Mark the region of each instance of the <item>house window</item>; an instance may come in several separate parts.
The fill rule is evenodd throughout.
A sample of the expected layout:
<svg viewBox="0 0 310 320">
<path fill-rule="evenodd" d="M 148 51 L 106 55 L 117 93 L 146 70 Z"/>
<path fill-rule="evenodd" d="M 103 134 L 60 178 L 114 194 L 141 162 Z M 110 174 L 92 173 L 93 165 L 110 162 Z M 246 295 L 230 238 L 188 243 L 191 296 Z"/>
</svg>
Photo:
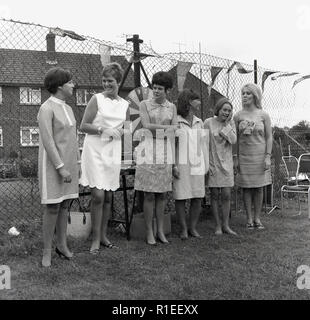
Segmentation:
<svg viewBox="0 0 310 320">
<path fill-rule="evenodd" d="M 2 127 L 0 127 L 0 147 L 3 147 L 3 138 Z"/>
<path fill-rule="evenodd" d="M 76 97 L 77 105 L 82 106 L 86 106 L 88 102 L 88 90 L 86 89 L 77 89 L 76 92 Z"/>
<path fill-rule="evenodd" d="M 21 87 L 23 88 L 20 88 L 20 104 L 39 105 L 41 104 L 41 89 L 39 88 L 37 89 L 25 87 Z"/>
<path fill-rule="evenodd" d="M 38 146 L 39 144 L 39 128 L 37 127 L 21 127 L 20 133 L 21 143 L 22 146 Z"/>
<path fill-rule="evenodd" d="M 2 104 L 2 87 L 0 87 L 0 104 Z"/>
<path fill-rule="evenodd" d="M 78 144 L 79 150 L 82 150 L 85 137 L 85 133 L 82 132 L 78 130 L 77 134 Z"/>
</svg>

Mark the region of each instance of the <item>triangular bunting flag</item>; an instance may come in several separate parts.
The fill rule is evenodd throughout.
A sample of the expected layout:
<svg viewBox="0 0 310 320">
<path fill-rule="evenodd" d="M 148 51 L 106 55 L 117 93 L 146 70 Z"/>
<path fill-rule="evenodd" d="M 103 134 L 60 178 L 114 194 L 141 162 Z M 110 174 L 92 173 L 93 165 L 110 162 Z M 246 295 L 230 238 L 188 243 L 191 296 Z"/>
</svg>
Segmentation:
<svg viewBox="0 0 310 320">
<path fill-rule="evenodd" d="M 177 77 L 178 89 L 179 91 L 183 90 L 183 88 L 185 81 L 187 73 L 189 72 L 193 64 L 194 63 L 188 62 L 178 61 L 177 70 Z"/>
<path fill-rule="evenodd" d="M 304 80 L 309 79 L 310 77 L 310 75 L 305 75 L 307 76 L 304 76 L 294 81 L 292 88 L 293 89 L 296 85 Z"/>
<path fill-rule="evenodd" d="M 278 72 L 276 71 L 266 71 L 263 73 L 262 80 L 262 91 L 264 91 L 264 84 L 268 77 L 272 74 Z"/>
<path fill-rule="evenodd" d="M 233 62 L 231 66 L 228 68 L 227 73 L 228 73 L 233 69 L 237 62 Z"/>
<path fill-rule="evenodd" d="M 111 47 L 103 44 L 102 44 L 99 46 L 100 58 L 101 61 L 103 67 L 104 66 L 109 63 L 111 62 Z"/>
<path fill-rule="evenodd" d="M 211 86 L 213 86 L 213 84 L 214 84 L 217 77 L 222 70 L 224 68 L 220 67 L 216 67 L 212 66 L 211 69 Z"/>
<path fill-rule="evenodd" d="M 238 72 L 242 74 L 250 73 L 254 71 L 252 70 L 247 70 L 240 64 L 242 63 L 237 62 L 236 64 Z"/>
</svg>

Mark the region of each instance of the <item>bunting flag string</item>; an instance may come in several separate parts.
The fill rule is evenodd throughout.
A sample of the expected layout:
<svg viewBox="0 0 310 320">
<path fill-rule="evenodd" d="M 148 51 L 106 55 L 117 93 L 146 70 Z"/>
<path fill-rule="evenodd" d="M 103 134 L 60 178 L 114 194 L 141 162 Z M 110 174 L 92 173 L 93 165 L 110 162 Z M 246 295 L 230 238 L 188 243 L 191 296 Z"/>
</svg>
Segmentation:
<svg viewBox="0 0 310 320">
<path fill-rule="evenodd" d="M 177 68 L 177 79 L 178 89 L 179 91 L 183 90 L 183 88 L 185 81 L 187 73 L 189 72 L 193 64 L 194 63 L 188 62 L 178 61 Z"/>
<path fill-rule="evenodd" d="M 244 74 L 253 72 L 253 70 L 246 70 L 242 65 L 240 62 L 234 61 L 230 67 L 228 68 L 227 73 L 229 73 L 235 66 L 237 67 L 237 71 L 241 74 Z"/>
<path fill-rule="evenodd" d="M 79 35 L 73 31 L 60 29 L 61 28 L 50 28 L 50 32 L 56 35 L 63 37 L 67 36 L 75 40 L 82 41 L 86 40 L 87 39 Z"/>
<path fill-rule="evenodd" d="M 264 84 L 267 79 L 270 75 L 279 72 L 277 71 L 265 71 L 262 76 L 262 91 L 264 91 Z"/>
<path fill-rule="evenodd" d="M 279 75 L 273 76 L 272 75 L 271 80 L 275 80 L 281 77 L 286 77 L 295 75 L 299 74 L 296 72 L 293 72 L 289 73 L 283 73 Z"/>
<path fill-rule="evenodd" d="M 310 78 L 310 75 L 306 75 L 294 81 L 292 88 L 292 89 L 299 83 L 305 80 Z"/>
<path fill-rule="evenodd" d="M 104 66 L 111 62 L 111 47 L 103 44 L 100 44 L 99 48 L 100 58 L 103 67 Z"/>
</svg>

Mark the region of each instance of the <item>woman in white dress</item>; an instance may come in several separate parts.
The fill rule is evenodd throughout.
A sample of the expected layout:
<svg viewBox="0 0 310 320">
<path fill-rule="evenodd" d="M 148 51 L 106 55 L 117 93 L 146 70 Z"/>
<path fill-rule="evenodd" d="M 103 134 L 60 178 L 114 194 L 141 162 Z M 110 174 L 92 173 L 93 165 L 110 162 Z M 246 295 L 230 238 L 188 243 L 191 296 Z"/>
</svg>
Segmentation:
<svg viewBox="0 0 310 320">
<path fill-rule="evenodd" d="M 178 123 L 179 129 L 177 130 L 178 136 L 178 143 L 176 143 L 176 164 L 173 168 L 173 174 L 175 179 L 173 181 L 173 195 L 175 202 L 176 212 L 182 229 L 179 237 L 183 240 L 188 239 L 188 235 L 198 238 L 202 238 L 196 228 L 201 210 L 201 201 L 205 194 L 205 175 L 208 169 L 208 138 L 204 129 L 202 120 L 193 114 L 198 111 L 201 104 L 199 95 L 191 90 L 186 89 L 179 94 L 177 102 Z M 189 227 L 187 226 L 185 208 L 185 201 L 190 198 L 189 219 Z"/>
<path fill-rule="evenodd" d="M 80 127 L 81 131 L 87 133 L 84 142 L 82 154 L 82 175 L 80 181 L 81 185 L 91 187 L 91 210 L 92 232 L 92 242 L 90 253 L 95 254 L 99 253 L 100 244 L 109 248 L 117 247 L 111 243 L 107 237 L 107 229 L 111 211 L 112 191 L 119 189 L 119 181 L 121 165 L 121 137 L 123 133 L 123 125 L 126 119 L 126 115 L 129 103 L 118 95 L 119 85 L 122 79 L 123 73 L 121 66 L 117 63 L 111 63 L 104 66 L 102 73 L 102 82 L 104 91 L 92 97 L 87 106 Z"/>
<path fill-rule="evenodd" d="M 40 133 L 39 150 L 39 185 L 40 189 L 41 203 L 45 205 L 45 211 L 43 217 L 43 238 L 44 246 L 42 262 L 42 267 L 47 267 L 51 266 L 51 252 L 53 237 L 56 229 L 56 252 L 59 256 L 68 260 L 72 258 L 73 254 L 68 248 L 66 238 L 68 205 L 70 199 L 78 198 L 78 189 L 79 167 L 80 160 L 76 132 L 76 121 L 71 107 L 65 103 L 65 100 L 72 96 L 74 85 L 72 81 L 72 76 L 69 71 L 57 67 L 49 70 L 44 79 L 44 86 L 51 93 L 51 97 L 44 102 L 40 108 L 38 114 L 38 120 Z"/>
</svg>

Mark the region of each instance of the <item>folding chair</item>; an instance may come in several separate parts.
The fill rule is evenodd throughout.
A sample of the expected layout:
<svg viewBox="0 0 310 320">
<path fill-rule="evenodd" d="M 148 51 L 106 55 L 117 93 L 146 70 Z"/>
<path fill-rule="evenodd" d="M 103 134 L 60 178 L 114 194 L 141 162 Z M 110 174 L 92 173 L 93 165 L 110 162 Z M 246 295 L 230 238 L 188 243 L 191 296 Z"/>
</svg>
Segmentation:
<svg viewBox="0 0 310 320">
<path fill-rule="evenodd" d="M 301 215 L 301 208 L 299 196 L 301 194 L 306 194 L 308 202 L 308 216 L 310 220 L 310 179 L 309 181 L 310 173 L 310 153 L 305 153 L 307 154 L 303 154 L 298 158 L 296 171 L 294 175 L 290 176 L 290 174 L 288 174 L 287 183 L 281 187 L 281 211 L 283 214 L 284 195 L 290 193 L 297 194 L 298 196 L 299 207 L 299 211 L 297 215 L 293 215 L 296 216 Z M 291 155 L 289 159 L 284 159 L 285 160 L 290 160 L 291 164 L 295 161 Z M 288 173 L 290 173 L 289 167 L 286 166 Z M 284 157 L 287 158 L 289 157 Z"/>
</svg>

